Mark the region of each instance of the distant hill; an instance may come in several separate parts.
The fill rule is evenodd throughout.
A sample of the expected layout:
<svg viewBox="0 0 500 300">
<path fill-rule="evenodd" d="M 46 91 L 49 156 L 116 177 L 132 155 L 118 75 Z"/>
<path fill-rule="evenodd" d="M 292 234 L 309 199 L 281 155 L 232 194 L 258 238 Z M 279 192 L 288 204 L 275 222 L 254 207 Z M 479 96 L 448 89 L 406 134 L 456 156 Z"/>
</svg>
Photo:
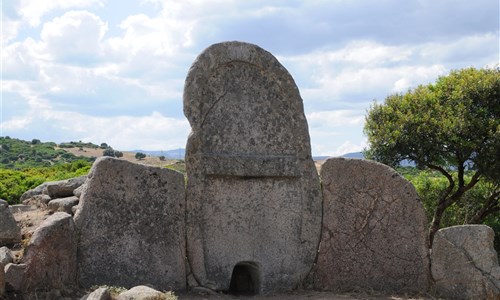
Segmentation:
<svg viewBox="0 0 500 300">
<path fill-rule="evenodd" d="M 184 160 L 185 156 L 185 149 L 181 148 L 177 149 L 169 150 L 162 151 L 164 150 L 133 150 L 130 152 L 139 152 L 143 153 L 147 155 L 160 157 L 161 156 L 165 156 L 165 158 L 172 159 L 179 159 Z"/>
<path fill-rule="evenodd" d="M 352 153 L 348 153 L 341 156 L 342 157 L 347 158 L 364 159 L 365 159 L 365 158 L 362 152 L 354 152 Z"/>
<path fill-rule="evenodd" d="M 185 157 L 185 149 L 181 148 L 177 149 L 160 151 L 156 150 L 132 150 L 132 152 L 139 152 L 152 156 L 165 156 L 166 158 L 173 159 L 184 159 Z M 342 156 L 342 157 L 351 158 L 355 158 L 364 159 L 362 152 L 357 152 L 353 153 L 349 153 Z M 330 157 L 331 156 L 313 156 L 313 160 L 318 161 L 324 160 Z"/>
<path fill-rule="evenodd" d="M 26 141 L 6 136 L 7 137 L 0 137 L 0 167 L 6 169 L 21 169 L 37 167 L 46 167 L 61 163 L 67 163 L 79 160 L 93 161 L 93 159 L 88 157 L 78 156 L 66 151 L 55 143 L 51 142 L 43 142 L 37 139 L 33 139 L 32 141 Z M 73 146 L 78 147 L 74 141 L 75 144 L 66 143 L 64 146 L 68 147 Z"/>
</svg>

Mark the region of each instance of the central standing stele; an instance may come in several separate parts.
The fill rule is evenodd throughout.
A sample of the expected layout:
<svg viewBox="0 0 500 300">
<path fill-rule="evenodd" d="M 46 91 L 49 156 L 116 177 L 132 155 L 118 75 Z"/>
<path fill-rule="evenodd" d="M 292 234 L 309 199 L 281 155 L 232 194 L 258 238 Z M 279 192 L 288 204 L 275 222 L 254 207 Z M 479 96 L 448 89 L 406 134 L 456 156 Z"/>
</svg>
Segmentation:
<svg viewBox="0 0 500 300">
<path fill-rule="evenodd" d="M 216 290 L 233 290 L 250 293 L 271 292 L 292 289 L 300 285 L 312 268 L 318 247 L 321 227 L 321 194 L 319 178 L 312 159 L 308 128 L 299 91 L 292 77 L 273 55 L 255 45 L 238 42 L 227 42 L 213 45 L 200 54 L 192 66 L 187 77 L 184 92 L 184 112 L 192 128 L 187 144 L 186 161 L 188 178 L 187 189 L 187 253 L 193 277 L 202 286 Z"/>
</svg>

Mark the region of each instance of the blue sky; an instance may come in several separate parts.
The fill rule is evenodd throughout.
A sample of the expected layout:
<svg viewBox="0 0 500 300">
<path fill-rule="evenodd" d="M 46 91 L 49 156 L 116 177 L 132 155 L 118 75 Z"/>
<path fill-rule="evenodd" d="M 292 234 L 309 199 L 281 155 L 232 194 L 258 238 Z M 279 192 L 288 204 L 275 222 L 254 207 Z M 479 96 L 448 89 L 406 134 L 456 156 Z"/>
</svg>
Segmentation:
<svg viewBox="0 0 500 300">
<path fill-rule="evenodd" d="M 81 140 L 99 144 L 105 142 L 120 150 L 165 150 L 185 147 L 190 128 L 182 110 L 182 96 L 184 81 L 189 68 L 198 54 L 211 44 L 229 40 L 236 40 L 254 43 L 273 53 L 294 77 L 302 96 L 314 155 L 337 155 L 362 150 L 367 144 L 362 131 L 366 112 L 374 100 L 382 102 L 387 95 L 434 81 L 451 70 L 472 66 L 478 68 L 499 66 L 499 0 L 493 0 L 272 0 L 154 0 L 132 1 L 102 0 L 2 0 L 2 125 L 2 135 L 29 140 L 36 138 L 46 141 L 64 142 Z"/>
</svg>

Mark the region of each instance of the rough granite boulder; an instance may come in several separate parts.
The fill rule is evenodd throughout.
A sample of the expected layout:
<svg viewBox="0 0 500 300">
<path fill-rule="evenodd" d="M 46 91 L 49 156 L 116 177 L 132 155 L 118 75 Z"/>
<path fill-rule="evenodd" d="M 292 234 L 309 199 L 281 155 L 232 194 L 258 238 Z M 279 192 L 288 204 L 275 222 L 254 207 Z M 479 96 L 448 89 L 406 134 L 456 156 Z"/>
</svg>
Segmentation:
<svg viewBox="0 0 500 300">
<path fill-rule="evenodd" d="M 165 295 L 163 293 L 156 290 L 147 286 L 136 286 L 127 291 L 120 293 L 118 297 L 117 296 L 117 300 L 159 300 L 166 299 Z"/>
<path fill-rule="evenodd" d="M 103 287 L 97 289 L 82 299 L 83 300 L 112 300 L 111 295 L 108 289 L 109 288 Z"/>
<path fill-rule="evenodd" d="M 35 231 L 27 246 L 22 262 L 26 266 L 23 283 L 23 290 L 28 291 L 57 289 L 62 291 L 66 291 L 76 286 L 77 280 L 77 236 L 72 216 L 63 212 L 56 212 L 41 223 L 41 224 Z"/>
<path fill-rule="evenodd" d="M 72 207 L 79 204 L 79 198 L 75 196 L 69 196 L 71 197 L 60 198 L 52 200 L 48 203 L 48 207 L 49 211 L 53 212 L 62 211 L 60 212 L 65 212 L 69 214 L 72 214 Z"/>
<path fill-rule="evenodd" d="M 185 213 L 184 204 L 185 200 L 184 177 L 180 173 L 164 168 L 146 166 L 108 157 L 103 157 L 96 160 L 91 169 L 80 199 L 80 203 L 75 215 L 75 222 L 79 231 L 78 260 L 79 266 L 80 284 L 86 288 L 96 285 L 111 285 L 129 288 L 141 284 L 149 284 L 162 289 L 185 289 L 185 232 L 184 219 Z"/>
<path fill-rule="evenodd" d="M 464 225 L 440 229 L 436 234 L 434 238 L 431 259 L 431 266 L 432 274 L 435 284 L 436 293 L 441 297 L 452 299 L 500 299 L 500 269 L 497 254 L 493 247 L 494 231 L 489 227 L 485 225 Z"/>
<path fill-rule="evenodd" d="M 321 174 L 323 189 L 324 217 L 321 244 L 314 276 L 316 288 L 322 290 L 341 291 L 360 290 L 373 290 L 389 292 L 426 292 L 429 287 L 429 257 L 427 247 L 427 239 L 426 218 L 423 207 L 414 188 L 410 183 L 388 166 L 371 161 L 354 159 L 330 158 L 322 165 Z"/>
<path fill-rule="evenodd" d="M 73 191 L 85 183 L 88 176 L 84 175 L 82 176 L 68 179 L 64 180 L 51 182 L 47 182 L 43 190 L 43 194 L 49 195 L 52 199 L 68 197 L 73 196 Z"/>
<path fill-rule="evenodd" d="M 44 194 L 38 194 L 40 195 L 35 195 L 21 202 L 25 205 L 34 206 L 35 206 L 39 208 L 47 208 L 48 202 L 49 202 L 53 199 L 49 196 Z"/>
<path fill-rule="evenodd" d="M 3 246 L 12 244 L 20 242 L 22 237 L 21 234 L 21 230 L 16 221 L 9 207 L 1 203 L 0 208 L 0 247 Z"/>
<path fill-rule="evenodd" d="M 12 263 L 14 259 L 14 257 L 10 249 L 6 247 L 1 247 L 0 250 L 0 268 L 2 268 L 8 264 L 8 263 Z"/>
<path fill-rule="evenodd" d="M 201 286 L 216 290 L 224 290 L 253 294 L 287 290 L 297 287 L 310 271 L 317 251 L 321 226 L 321 196 L 319 179 L 311 155 L 310 140 L 301 97 L 292 77 L 272 54 L 255 45 L 238 42 L 226 42 L 210 46 L 200 54 L 190 69 L 185 83 L 184 98 L 184 112 L 192 128 L 186 147 L 186 164 L 188 179 L 186 199 L 187 207 L 187 236 L 188 258 L 195 279 Z"/>
<path fill-rule="evenodd" d="M 47 184 L 47 182 L 43 183 L 34 188 L 27 191 L 21 195 L 20 200 L 22 202 L 37 195 L 38 195 L 42 194 Z"/>
</svg>

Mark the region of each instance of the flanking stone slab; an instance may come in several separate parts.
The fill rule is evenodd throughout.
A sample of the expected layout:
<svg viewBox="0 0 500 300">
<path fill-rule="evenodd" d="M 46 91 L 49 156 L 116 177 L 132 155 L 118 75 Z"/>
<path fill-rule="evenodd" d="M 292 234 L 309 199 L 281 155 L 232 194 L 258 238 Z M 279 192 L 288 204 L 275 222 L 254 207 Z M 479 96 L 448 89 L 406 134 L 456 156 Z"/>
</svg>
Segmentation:
<svg viewBox="0 0 500 300">
<path fill-rule="evenodd" d="M 431 268 L 437 295 L 449 299 L 500 299 L 500 269 L 497 254 L 493 247 L 494 231 L 489 227 L 485 225 L 465 225 L 461 226 L 456 226 L 440 229 L 436 234 L 434 238 L 431 259 Z"/>
<path fill-rule="evenodd" d="M 45 220 L 40 225 L 35 231 L 27 246 L 22 262 L 26 267 L 24 275 L 22 291 L 35 291 L 57 289 L 61 291 L 69 292 L 77 286 L 77 236 L 73 219 L 71 215 L 63 212 L 56 212 Z"/>
<path fill-rule="evenodd" d="M 371 161 L 354 159 L 330 158 L 321 167 L 321 176 L 323 187 L 323 200 L 324 212 L 321 245 L 315 270 L 315 288 L 322 290 L 340 291 L 361 290 L 373 290 L 389 292 L 426 292 L 429 287 L 429 259 L 427 247 L 427 239 L 426 218 L 423 207 L 414 188 L 410 183 L 388 166 Z"/>
<path fill-rule="evenodd" d="M 188 256 L 193 275 L 200 285 L 215 290 L 237 290 L 232 292 L 247 292 L 252 294 L 293 289 L 299 285 L 309 272 L 314 261 L 319 241 L 321 224 L 321 196 L 319 179 L 311 155 L 310 140 L 301 97 L 292 77 L 273 55 L 257 46 L 239 42 L 226 42 L 210 46 L 196 60 L 190 70 L 186 80 L 184 94 L 184 111 L 193 129 L 187 143 L 186 162 L 188 177 L 187 196 L 187 234 Z M 241 291 L 243 285 L 247 291 Z"/>
<path fill-rule="evenodd" d="M 185 289 L 185 246 L 184 207 L 185 195 L 183 174 L 167 169 L 147 166 L 107 157 L 96 159 L 81 195 L 79 205 L 75 215 L 75 223 L 79 231 L 78 258 L 80 284 L 86 288 L 96 285 L 122 286 L 128 288 L 138 285 L 148 284 L 162 290 L 173 289 Z"/>
</svg>

